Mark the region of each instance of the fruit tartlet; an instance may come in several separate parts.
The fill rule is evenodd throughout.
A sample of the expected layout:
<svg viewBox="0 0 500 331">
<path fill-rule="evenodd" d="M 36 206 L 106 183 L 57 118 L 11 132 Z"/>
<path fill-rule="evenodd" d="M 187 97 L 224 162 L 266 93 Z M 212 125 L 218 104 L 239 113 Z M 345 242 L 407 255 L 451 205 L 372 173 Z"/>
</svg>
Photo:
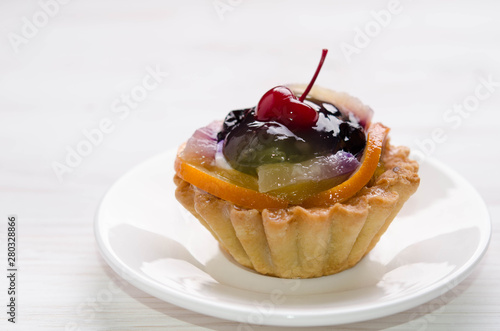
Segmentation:
<svg viewBox="0 0 500 331">
<path fill-rule="evenodd" d="M 175 162 L 176 199 L 206 227 L 225 250 L 240 264 L 262 274 L 284 278 L 310 278 L 334 274 L 354 266 L 374 247 L 409 197 L 416 191 L 419 184 L 418 164 L 408 158 L 409 148 L 392 146 L 387 137 L 389 129 L 380 123 L 371 123 L 372 109 L 348 94 L 313 86 L 327 52 L 324 49 L 320 64 L 308 87 L 298 85 L 278 86 L 267 92 L 255 107 L 231 111 L 223 121 L 216 121 L 196 131 L 190 139 L 180 147 Z"/>
</svg>

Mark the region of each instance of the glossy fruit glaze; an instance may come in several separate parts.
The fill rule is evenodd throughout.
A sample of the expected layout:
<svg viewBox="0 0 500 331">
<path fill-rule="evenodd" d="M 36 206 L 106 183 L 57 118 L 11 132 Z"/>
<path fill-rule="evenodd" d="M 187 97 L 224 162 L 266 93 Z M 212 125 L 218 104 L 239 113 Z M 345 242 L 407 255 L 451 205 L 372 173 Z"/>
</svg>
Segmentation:
<svg viewBox="0 0 500 331">
<path fill-rule="evenodd" d="M 256 114 L 256 107 L 246 109 L 231 111 L 225 118 L 222 131 L 218 133 L 218 141 L 223 141 L 223 154 L 230 165 L 235 169 L 255 176 L 257 167 L 266 164 L 280 163 L 284 162 L 293 163 L 301 162 L 317 156 L 334 154 L 340 150 L 356 155 L 360 155 L 366 145 L 366 138 L 364 130 L 358 119 L 351 114 L 344 114 L 331 103 L 307 97 L 303 103 L 317 114 L 316 120 L 308 125 L 298 126 L 271 118 L 259 118 Z"/>
</svg>

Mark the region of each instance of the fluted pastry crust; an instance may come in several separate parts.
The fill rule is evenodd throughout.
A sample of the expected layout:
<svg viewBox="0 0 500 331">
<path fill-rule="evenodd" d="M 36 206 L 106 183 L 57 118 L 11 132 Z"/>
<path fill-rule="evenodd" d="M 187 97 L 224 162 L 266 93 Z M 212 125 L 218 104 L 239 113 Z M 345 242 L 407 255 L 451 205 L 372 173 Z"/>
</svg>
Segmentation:
<svg viewBox="0 0 500 331">
<path fill-rule="evenodd" d="M 177 176 L 173 179 L 177 186 L 175 198 L 208 229 L 221 245 L 237 262 L 262 274 L 286 278 L 311 278 L 333 274 L 354 266 L 375 246 L 403 205 L 419 186 L 418 164 L 408 158 L 409 149 L 405 147 L 396 147 L 387 143 L 382 153 L 381 160 L 384 170 L 380 175 L 376 173 L 369 183 L 353 197 L 342 203 L 338 203 L 326 208 L 305 208 L 296 206 L 280 209 L 265 209 L 261 211 L 254 209 L 245 209 L 200 190 Z"/>
</svg>

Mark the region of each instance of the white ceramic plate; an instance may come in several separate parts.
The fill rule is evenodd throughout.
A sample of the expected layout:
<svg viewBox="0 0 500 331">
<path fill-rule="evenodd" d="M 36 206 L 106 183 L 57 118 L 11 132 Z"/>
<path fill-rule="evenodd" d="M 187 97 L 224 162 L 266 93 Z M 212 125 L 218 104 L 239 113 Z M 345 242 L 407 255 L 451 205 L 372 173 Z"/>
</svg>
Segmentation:
<svg viewBox="0 0 500 331">
<path fill-rule="evenodd" d="M 112 186 L 101 203 L 95 222 L 95 231 L 98 244 L 105 259 L 115 271 L 136 287 L 160 299 L 197 312 L 242 323 L 242 329 L 248 324 L 292 326 L 313 326 L 351 323 L 385 316 L 412 308 L 449 291 L 468 275 L 484 254 L 490 238 L 491 225 L 486 206 L 471 185 L 449 168 L 430 158 L 420 167 L 421 186 L 415 195 L 409 200 L 376 247 L 356 267 L 335 275 L 313 279 L 287 280 L 260 275 L 237 264 L 219 248 L 218 243 L 198 221 L 184 210 L 174 198 L 173 169 L 174 151 L 153 158 L 136 167 Z"/>
</svg>

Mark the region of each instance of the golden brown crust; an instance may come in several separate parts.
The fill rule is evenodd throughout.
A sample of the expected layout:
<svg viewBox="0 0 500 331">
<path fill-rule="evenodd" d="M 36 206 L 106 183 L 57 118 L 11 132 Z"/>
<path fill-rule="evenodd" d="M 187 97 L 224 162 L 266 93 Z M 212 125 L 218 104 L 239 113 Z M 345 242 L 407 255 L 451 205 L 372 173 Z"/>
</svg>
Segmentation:
<svg viewBox="0 0 500 331">
<path fill-rule="evenodd" d="M 418 164 L 408 159 L 409 150 L 405 147 L 394 147 L 388 143 L 382 154 L 381 161 L 385 169 L 381 174 L 373 178 L 370 184 L 346 201 L 326 208 L 305 208 L 297 206 L 280 209 L 265 209 L 261 211 L 253 209 L 245 209 L 200 190 L 176 176 L 174 180 L 177 186 L 176 197 L 212 234 L 219 242 L 239 263 L 260 273 L 285 278 L 309 278 L 333 274 L 354 266 L 373 248 L 408 198 L 415 192 L 419 184 Z"/>
</svg>

